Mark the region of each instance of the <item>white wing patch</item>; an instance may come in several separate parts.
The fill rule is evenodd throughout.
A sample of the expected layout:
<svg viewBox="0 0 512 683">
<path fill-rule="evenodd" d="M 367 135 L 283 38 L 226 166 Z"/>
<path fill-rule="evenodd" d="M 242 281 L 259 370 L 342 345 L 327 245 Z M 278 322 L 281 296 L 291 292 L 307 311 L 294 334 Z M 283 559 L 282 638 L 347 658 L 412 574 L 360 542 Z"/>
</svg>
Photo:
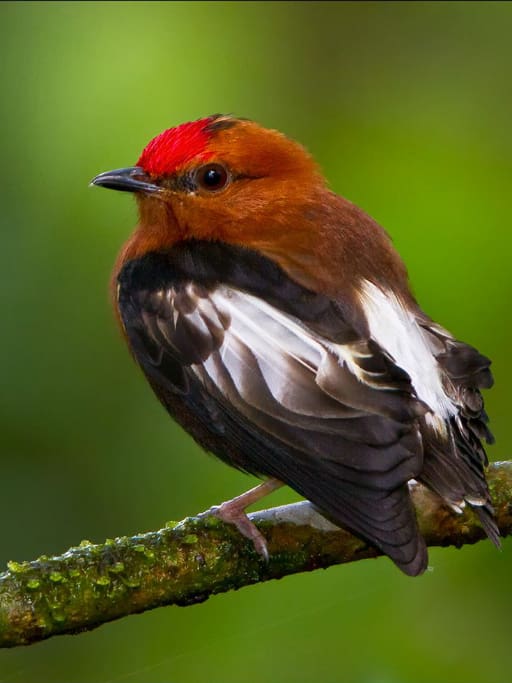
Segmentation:
<svg viewBox="0 0 512 683">
<path fill-rule="evenodd" d="M 210 300 L 217 309 L 229 315 L 230 321 L 220 353 L 235 385 L 242 395 L 248 395 L 248 386 L 255 372 L 259 371 L 268 389 L 275 400 L 286 409 L 305 415 L 314 416 L 319 407 L 323 408 L 323 416 L 338 417 L 344 412 L 335 401 L 325 395 L 315 383 L 315 377 L 327 353 L 325 346 L 318 337 L 303 328 L 293 319 L 259 298 L 232 288 L 220 286 L 210 293 Z M 257 367 L 251 367 L 244 359 L 249 348 Z M 203 365 L 212 378 L 213 360 Z"/>
<path fill-rule="evenodd" d="M 212 301 L 221 308 L 228 309 L 232 322 L 233 333 L 247 340 L 247 335 L 257 347 L 272 347 L 278 353 L 285 353 L 312 370 L 317 368 L 324 351 L 319 339 L 304 329 L 291 318 L 263 300 L 241 291 L 223 287 L 215 290 L 211 295 Z"/>
<path fill-rule="evenodd" d="M 457 414 L 457 408 L 443 389 L 441 370 L 433 353 L 426 334 L 420 326 L 413 313 L 407 310 L 393 293 L 384 291 L 369 281 L 362 282 L 360 300 L 367 318 L 371 336 L 393 359 L 398 366 L 407 372 L 418 397 L 429 406 L 434 414 L 425 416 L 432 426 L 440 428 L 444 431 L 444 420 Z"/>
<path fill-rule="evenodd" d="M 201 361 L 191 365 L 191 370 L 201 382 L 210 381 L 232 402 L 245 401 L 248 405 L 273 417 L 299 424 L 300 420 L 314 430 L 328 428 L 323 420 L 379 415 L 386 415 L 402 420 L 406 414 L 412 417 L 417 409 L 413 403 L 394 395 L 400 387 L 396 377 L 388 373 L 387 364 L 379 362 L 363 339 L 344 344 L 332 342 L 293 316 L 285 313 L 256 296 L 229 286 L 219 285 L 205 296 L 187 290 L 189 302 L 180 306 L 180 316 L 188 330 L 190 324 L 199 334 L 209 330 L 221 332 L 218 343 L 206 343 L 210 348 Z M 371 371 L 367 366 L 379 368 Z"/>
</svg>

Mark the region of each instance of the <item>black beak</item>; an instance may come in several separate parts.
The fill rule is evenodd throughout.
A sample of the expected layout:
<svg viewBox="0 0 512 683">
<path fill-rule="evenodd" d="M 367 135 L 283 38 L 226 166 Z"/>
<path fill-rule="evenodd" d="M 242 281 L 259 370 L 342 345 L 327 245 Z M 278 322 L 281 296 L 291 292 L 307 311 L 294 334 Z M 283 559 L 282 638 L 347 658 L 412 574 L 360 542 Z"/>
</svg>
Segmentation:
<svg viewBox="0 0 512 683">
<path fill-rule="evenodd" d="M 142 168 L 136 166 L 104 172 L 98 175 L 92 180 L 90 184 L 121 191 L 134 192 L 154 193 L 162 191 L 158 185 L 151 183 L 149 178 Z"/>
</svg>

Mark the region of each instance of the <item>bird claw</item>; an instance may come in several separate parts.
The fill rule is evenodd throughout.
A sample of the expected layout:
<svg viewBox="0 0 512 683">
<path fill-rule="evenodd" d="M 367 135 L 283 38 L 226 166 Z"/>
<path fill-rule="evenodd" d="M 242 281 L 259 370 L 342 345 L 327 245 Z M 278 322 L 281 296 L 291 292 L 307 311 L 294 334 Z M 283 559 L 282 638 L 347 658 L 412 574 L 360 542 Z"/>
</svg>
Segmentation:
<svg viewBox="0 0 512 683">
<path fill-rule="evenodd" d="M 267 544 L 265 538 L 249 518 L 244 509 L 236 505 L 232 505 L 233 501 L 228 501 L 209 509 L 205 514 L 213 515 L 226 523 L 234 525 L 242 535 L 252 541 L 255 550 L 268 564 L 269 558 L 269 554 Z"/>
</svg>

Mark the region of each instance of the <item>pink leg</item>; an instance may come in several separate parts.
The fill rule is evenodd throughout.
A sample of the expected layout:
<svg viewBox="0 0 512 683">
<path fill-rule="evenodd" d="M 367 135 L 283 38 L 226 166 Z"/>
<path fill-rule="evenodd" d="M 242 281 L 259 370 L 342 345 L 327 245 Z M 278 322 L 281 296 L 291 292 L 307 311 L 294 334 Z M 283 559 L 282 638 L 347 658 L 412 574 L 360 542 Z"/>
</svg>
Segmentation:
<svg viewBox="0 0 512 683">
<path fill-rule="evenodd" d="M 216 516 L 225 522 L 235 525 L 239 532 L 252 541 L 256 552 L 268 561 L 269 558 L 267 546 L 265 539 L 256 527 L 247 516 L 245 509 L 275 490 L 283 486 L 282 482 L 274 478 L 270 478 L 261 484 L 249 490 L 243 494 L 210 509 L 208 513 Z"/>
</svg>

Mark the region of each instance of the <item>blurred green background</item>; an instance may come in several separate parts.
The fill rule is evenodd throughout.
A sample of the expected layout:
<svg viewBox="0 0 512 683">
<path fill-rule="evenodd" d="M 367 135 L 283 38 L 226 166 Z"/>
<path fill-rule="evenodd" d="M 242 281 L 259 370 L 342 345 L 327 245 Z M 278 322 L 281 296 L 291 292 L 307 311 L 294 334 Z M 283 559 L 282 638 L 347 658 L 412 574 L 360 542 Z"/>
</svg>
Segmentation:
<svg viewBox="0 0 512 683">
<path fill-rule="evenodd" d="M 359 204 L 389 230 L 408 265 L 416 293 L 428 314 L 493 358 L 496 386 L 486 399 L 497 441 L 491 459 L 511 458 L 512 366 L 510 362 L 512 89 L 512 5 L 508 3 L 195 2 L 13 3 L 0 3 L 1 269 L 0 296 L 2 300 L 0 423 L 1 442 L 0 563 L 60 552 L 84 538 L 94 540 L 156 528 L 239 493 L 253 482 L 203 453 L 168 419 L 128 355 L 113 320 L 106 289 L 112 262 L 136 220 L 133 198 L 87 187 L 97 172 L 133 164 L 147 141 L 165 128 L 215 112 L 231 112 L 282 130 L 303 142 L 321 163 L 334 189 Z M 489 545 L 431 551 L 431 571 L 419 579 L 406 578 L 386 559 L 358 563 L 244 589 L 186 609 L 168 608 L 129 618 L 76 637 L 61 637 L 24 649 L 0 652 L 0 683 L 162 683 L 283 683 L 359 681 L 366 683 L 398 683 L 439 681 L 489 683 L 511 680 L 512 543 L 505 540 L 502 554 Z M 295 498 L 289 490 L 274 495 L 275 504 Z"/>
</svg>

